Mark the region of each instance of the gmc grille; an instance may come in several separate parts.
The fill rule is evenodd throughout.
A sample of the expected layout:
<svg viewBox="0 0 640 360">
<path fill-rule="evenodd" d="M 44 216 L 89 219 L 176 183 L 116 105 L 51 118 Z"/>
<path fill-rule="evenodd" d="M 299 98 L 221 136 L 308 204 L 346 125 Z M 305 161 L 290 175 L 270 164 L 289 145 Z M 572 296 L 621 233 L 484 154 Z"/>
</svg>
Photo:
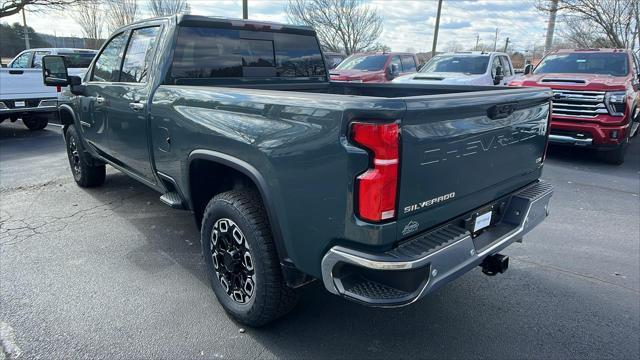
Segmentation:
<svg viewBox="0 0 640 360">
<path fill-rule="evenodd" d="M 604 100 L 605 96 L 605 92 L 597 91 L 584 91 L 562 90 L 554 90 L 553 109 L 553 115 L 577 117 L 590 118 L 596 117 L 599 114 L 608 114 L 608 112 Z"/>
</svg>

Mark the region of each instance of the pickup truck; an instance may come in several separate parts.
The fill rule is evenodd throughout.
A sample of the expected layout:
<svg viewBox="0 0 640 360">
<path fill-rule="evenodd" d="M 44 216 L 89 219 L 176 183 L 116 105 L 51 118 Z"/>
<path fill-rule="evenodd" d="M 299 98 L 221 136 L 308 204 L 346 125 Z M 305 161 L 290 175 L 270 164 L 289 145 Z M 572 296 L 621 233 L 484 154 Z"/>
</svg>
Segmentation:
<svg viewBox="0 0 640 360">
<path fill-rule="evenodd" d="M 319 278 L 329 292 L 366 305 L 387 307 L 408 305 L 479 265 L 490 276 L 506 270 L 509 258 L 498 253 L 540 223 L 547 215 L 552 188 L 540 179 L 547 140 L 551 91 L 538 88 L 474 87 L 330 82 L 316 34 L 312 28 L 190 15 L 179 15 L 136 22 L 116 31 L 105 43 L 84 77 L 68 76 L 64 57 L 44 57 L 43 81 L 50 86 L 69 86 L 74 96 L 59 108 L 71 171 L 79 187 L 95 187 L 104 183 L 107 163 L 162 194 L 159 200 L 174 208 L 192 211 L 201 233 L 202 251 L 214 294 L 227 312 L 244 324 L 258 327 L 287 313 L 297 301 L 297 288 Z"/>
<path fill-rule="evenodd" d="M 533 71 L 532 65 L 527 65 L 524 76 L 511 82 L 510 86 L 533 86 L 553 88 L 554 96 L 551 125 L 550 142 L 554 144 L 595 149 L 606 162 L 618 165 L 623 164 L 630 139 L 638 134 L 640 123 L 640 61 L 638 56 L 627 50 L 617 49 L 562 49 L 547 54 Z"/>
<path fill-rule="evenodd" d="M 83 75 L 96 53 L 96 50 L 63 48 L 37 48 L 26 50 L 20 53 L 8 64 L 7 68 L 0 69 L 0 123 L 9 119 L 14 122 L 20 117 L 28 130 L 40 130 L 46 127 L 49 121 L 57 112 L 57 104 L 60 99 L 61 92 L 57 89 L 44 86 L 42 82 L 42 58 L 46 55 L 60 55 L 66 57 L 70 75 Z"/>
<path fill-rule="evenodd" d="M 481 85 L 485 86 L 500 85 L 506 85 L 516 77 L 510 57 L 506 53 L 496 52 L 456 52 L 454 53 L 447 53 L 438 55 L 432 58 L 416 73 L 405 75 L 396 78 L 391 82 L 398 83 L 446 84 L 449 85 Z"/>
<path fill-rule="evenodd" d="M 399 76 L 415 73 L 417 69 L 418 59 L 416 55 L 411 53 L 405 53 L 386 52 L 382 53 L 362 53 L 354 54 L 345 59 L 336 67 L 330 71 L 330 80 L 338 82 L 377 83 L 383 83 L 388 82 Z"/>
</svg>

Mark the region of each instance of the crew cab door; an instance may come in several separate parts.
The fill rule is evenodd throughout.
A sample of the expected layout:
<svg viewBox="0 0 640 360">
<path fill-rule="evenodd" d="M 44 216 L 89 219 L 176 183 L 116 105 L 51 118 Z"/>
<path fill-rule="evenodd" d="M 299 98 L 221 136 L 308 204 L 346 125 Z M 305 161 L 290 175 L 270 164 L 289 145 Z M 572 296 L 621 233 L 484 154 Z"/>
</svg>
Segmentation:
<svg viewBox="0 0 640 360">
<path fill-rule="evenodd" d="M 113 36 L 97 56 L 91 72 L 87 75 L 84 94 L 79 98 L 81 103 L 79 108 L 81 129 L 85 140 L 99 153 L 110 160 L 114 159 L 114 153 L 109 145 L 107 134 L 112 107 L 118 104 L 118 100 L 122 95 L 122 90 L 118 84 L 120 67 L 128 33 L 122 32 Z"/>
<path fill-rule="evenodd" d="M 157 40 L 161 26 L 149 26 L 132 30 L 125 51 L 118 82 L 110 85 L 109 99 L 110 105 L 108 112 L 108 136 L 110 150 L 114 157 L 116 162 L 127 170 L 151 182 L 155 182 L 149 149 L 148 103 L 152 85 L 149 72 L 152 67 Z M 111 95 L 117 93 L 117 97 Z"/>
</svg>

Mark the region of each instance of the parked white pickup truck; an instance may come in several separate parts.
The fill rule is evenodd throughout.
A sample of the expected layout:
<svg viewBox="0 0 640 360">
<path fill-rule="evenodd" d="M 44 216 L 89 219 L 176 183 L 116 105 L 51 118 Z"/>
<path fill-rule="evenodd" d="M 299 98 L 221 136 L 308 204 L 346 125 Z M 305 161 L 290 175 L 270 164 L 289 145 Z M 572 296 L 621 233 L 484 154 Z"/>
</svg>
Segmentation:
<svg viewBox="0 0 640 360">
<path fill-rule="evenodd" d="M 418 72 L 409 75 L 401 76 L 393 80 L 394 83 L 446 84 L 447 85 L 477 85 L 481 86 L 500 85 L 507 85 L 515 76 L 512 63 L 509 57 L 506 53 L 496 52 L 457 52 L 453 53 L 446 53 L 438 55 L 429 60 Z"/>
<path fill-rule="evenodd" d="M 55 88 L 44 86 L 42 79 L 42 57 L 46 55 L 60 55 L 65 56 L 70 74 L 82 76 L 95 56 L 96 51 L 87 49 L 53 48 L 40 48 L 26 50 L 20 53 L 8 64 L 7 68 L 0 68 L 0 122 L 9 119 L 13 122 L 20 118 L 29 130 L 42 130 L 48 123 L 49 119 L 56 115 L 58 99 L 60 92 Z"/>
</svg>

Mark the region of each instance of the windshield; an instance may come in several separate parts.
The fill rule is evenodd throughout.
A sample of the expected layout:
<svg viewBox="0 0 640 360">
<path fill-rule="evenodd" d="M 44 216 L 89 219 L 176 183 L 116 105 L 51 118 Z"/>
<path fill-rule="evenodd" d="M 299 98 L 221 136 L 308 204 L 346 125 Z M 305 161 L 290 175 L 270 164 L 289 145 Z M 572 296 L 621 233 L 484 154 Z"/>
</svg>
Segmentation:
<svg viewBox="0 0 640 360">
<path fill-rule="evenodd" d="M 382 70 L 386 61 L 388 57 L 387 55 L 356 55 L 346 59 L 336 67 L 336 70 L 352 70 L 371 71 L 375 71 Z"/>
<path fill-rule="evenodd" d="M 89 66 L 95 55 L 95 53 L 61 53 L 58 55 L 65 56 L 67 65 L 70 68 L 86 68 Z"/>
<path fill-rule="evenodd" d="M 627 54 L 623 53 L 570 53 L 568 54 L 556 54 L 545 57 L 535 70 L 534 74 L 559 73 L 573 73 L 596 74 L 618 76 L 626 76 L 628 73 Z"/>
<path fill-rule="evenodd" d="M 420 71 L 421 73 L 434 72 L 451 72 L 469 74 L 481 74 L 486 73 L 490 57 L 488 55 L 468 56 L 446 55 L 440 55 L 431 59 Z"/>
</svg>

